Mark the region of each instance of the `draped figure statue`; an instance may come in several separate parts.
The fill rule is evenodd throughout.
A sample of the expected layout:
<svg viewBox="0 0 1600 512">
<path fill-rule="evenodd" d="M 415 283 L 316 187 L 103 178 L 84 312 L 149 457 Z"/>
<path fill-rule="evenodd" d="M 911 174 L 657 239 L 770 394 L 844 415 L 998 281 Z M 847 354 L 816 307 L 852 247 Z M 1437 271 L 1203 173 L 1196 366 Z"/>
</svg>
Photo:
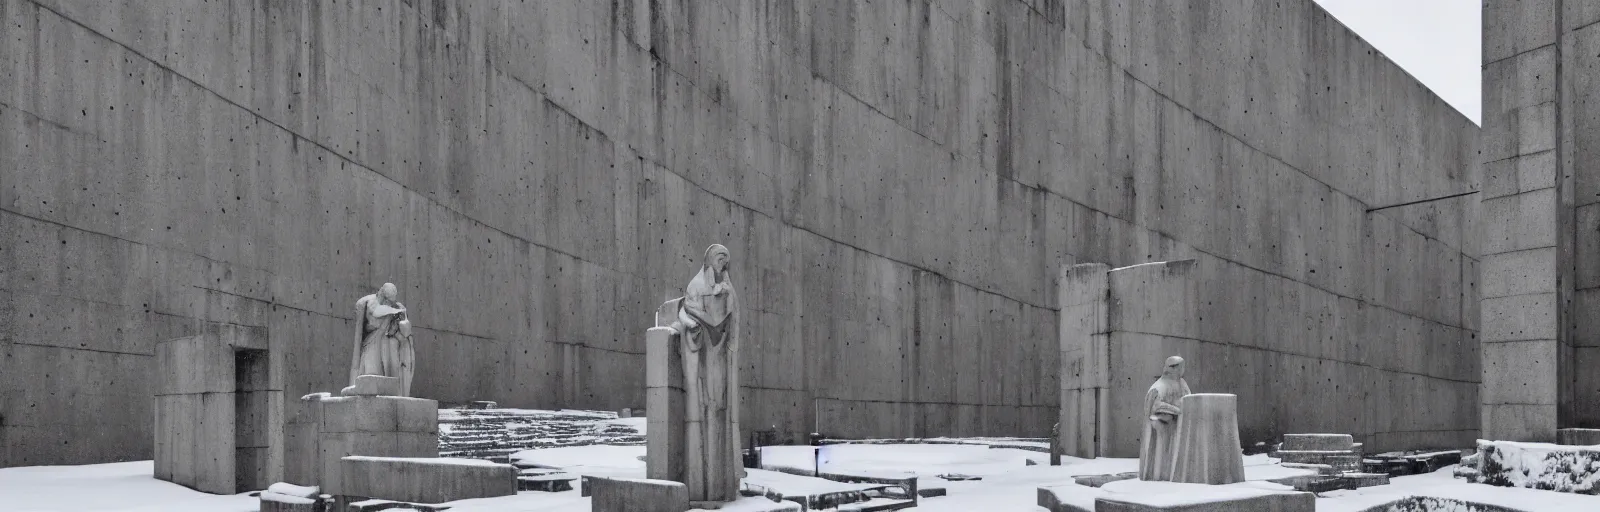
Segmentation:
<svg viewBox="0 0 1600 512">
<path fill-rule="evenodd" d="M 1190 394 L 1190 389 L 1183 377 L 1185 372 L 1184 361 L 1181 357 L 1173 356 L 1166 360 L 1162 375 L 1148 390 L 1142 412 L 1147 417 L 1141 444 L 1139 463 L 1139 479 L 1149 481 L 1171 481 L 1175 454 L 1175 435 L 1178 428 L 1178 417 L 1182 412 L 1178 405 L 1183 397 Z"/>
<path fill-rule="evenodd" d="M 397 290 L 393 283 L 384 283 L 377 293 L 363 297 L 357 301 L 357 323 L 350 374 L 350 385 L 354 386 L 356 377 L 362 375 L 377 375 L 399 378 L 401 396 L 409 396 L 414 368 L 414 351 L 410 325 L 405 307 L 396 300 Z"/>
<path fill-rule="evenodd" d="M 704 263 L 685 289 L 676 320 L 669 326 L 680 335 L 684 374 L 686 404 L 685 453 L 686 459 L 684 480 L 691 502 L 724 502 L 736 500 L 743 469 L 739 438 L 739 390 L 738 359 L 740 315 L 737 294 L 728 273 L 729 250 L 721 245 L 712 245 L 705 252 Z"/>
</svg>

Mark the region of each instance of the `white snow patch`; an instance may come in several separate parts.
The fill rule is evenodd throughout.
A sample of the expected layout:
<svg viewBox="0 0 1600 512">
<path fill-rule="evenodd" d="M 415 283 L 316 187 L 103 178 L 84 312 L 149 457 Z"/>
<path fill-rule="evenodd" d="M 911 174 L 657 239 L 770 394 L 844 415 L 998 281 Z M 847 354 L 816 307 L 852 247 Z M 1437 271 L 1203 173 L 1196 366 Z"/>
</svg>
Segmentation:
<svg viewBox="0 0 1600 512">
<path fill-rule="evenodd" d="M 0 468 L 0 505 L 7 510 L 23 512 L 74 512 L 105 511 L 134 512 L 254 512 L 258 510 L 260 500 L 247 494 L 217 495 L 199 492 L 176 484 L 155 479 L 153 475 L 153 461 L 130 462 L 76 466 L 45 466 Z"/>
<path fill-rule="evenodd" d="M 273 492 L 290 496 L 305 497 L 315 497 L 319 495 L 320 491 L 320 487 L 312 486 L 302 486 L 281 482 L 269 486 L 267 490 Z"/>
</svg>

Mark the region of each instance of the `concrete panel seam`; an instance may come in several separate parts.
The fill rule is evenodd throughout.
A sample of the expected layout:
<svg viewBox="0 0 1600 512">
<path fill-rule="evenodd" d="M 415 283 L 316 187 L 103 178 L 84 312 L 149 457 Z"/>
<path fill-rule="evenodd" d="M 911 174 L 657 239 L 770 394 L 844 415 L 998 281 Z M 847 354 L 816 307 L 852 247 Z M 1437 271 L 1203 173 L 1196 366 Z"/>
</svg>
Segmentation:
<svg viewBox="0 0 1600 512">
<path fill-rule="evenodd" d="M 1247 345 L 1164 334 L 1122 330 L 1115 332 L 1120 332 L 1165 338 L 1185 340 L 1224 346 L 1233 349 L 1255 350 L 1265 352 L 1347 364 L 1360 367 L 1364 367 L 1386 372 L 1395 373 L 1464 384 L 1481 384 L 1482 381 L 1464 380 L 1387 368 L 1351 361 L 1324 358 L 1292 352 L 1258 347 Z"/>
<path fill-rule="evenodd" d="M 321 142 L 304 136 L 261 114 L 222 95 L 191 78 L 96 30 L 43 4 L 34 3 L 38 8 L 49 12 L 94 35 L 111 43 L 182 80 L 262 122 L 274 127 L 285 133 L 314 146 L 360 169 L 389 181 L 432 205 L 449 212 L 480 226 L 487 228 L 509 238 L 581 261 L 587 262 L 614 272 L 631 275 L 627 272 L 609 268 L 566 251 L 517 236 L 454 209 L 432 197 L 416 193 L 391 177 L 357 160 L 352 156 L 343 154 L 328 147 Z"/>
<path fill-rule="evenodd" d="M 1527 49 L 1517 53 L 1488 62 L 1482 64 L 1480 68 L 1497 64 L 1504 61 L 1519 57 L 1523 55 L 1555 46 L 1556 46 L 1556 43 L 1549 43 L 1538 47 L 1536 47 Z"/>
</svg>

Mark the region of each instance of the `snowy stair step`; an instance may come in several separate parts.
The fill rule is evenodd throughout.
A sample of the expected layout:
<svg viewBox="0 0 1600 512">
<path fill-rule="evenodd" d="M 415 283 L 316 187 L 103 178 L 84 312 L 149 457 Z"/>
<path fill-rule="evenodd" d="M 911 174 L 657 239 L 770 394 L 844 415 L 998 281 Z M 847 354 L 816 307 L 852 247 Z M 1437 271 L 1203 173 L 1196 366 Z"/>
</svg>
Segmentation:
<svg viewBox="0 0 1600 512">
<path fill-rule="evenodd" d="M 842 505 L 836 509 L 840 512 L 876 512 L 897 510 L 915 507 L 917 504 L 916 500 L 907 499 L 875 498 L 867 501 Z"/>
</svg>

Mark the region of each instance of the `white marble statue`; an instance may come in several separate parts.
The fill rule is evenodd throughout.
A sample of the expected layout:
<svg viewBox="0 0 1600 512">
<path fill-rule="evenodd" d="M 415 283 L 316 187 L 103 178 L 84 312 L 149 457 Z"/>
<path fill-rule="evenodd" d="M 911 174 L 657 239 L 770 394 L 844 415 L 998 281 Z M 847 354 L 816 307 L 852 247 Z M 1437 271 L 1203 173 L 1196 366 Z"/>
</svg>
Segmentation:
<svg viewBox="0 0 1600 512">
<path fill-rule="evenodd" d="M 706 250 L 704 264 L 687 286 L 675 320 L 670 327 L 680 334 L 684 372 L 686 411 L 684 480 L 691 502 L 724 502 L 736 500 L 743 468 L 739 439 L 739 391 L 738 360 L 740 313 L 736 292 L 728 274 L 729 252 L 723 245 L 712 245 Z"/>
<path fill-rule="evenodd" d="M 377 293 L 363 297 L 356 302 L 358 327 L 355 336 L 352 361 L 349 375 L 351 386 L 355 385 L 357 377 L 361 375 L 376 375 L 399 378 L 400 396 L 409 396 L 414 369 L 414 350 L 410 323 L 406 315 L 406 307 L 396 300 L 397 290 L 393 283 L 384 283 Z"/>
<path fill-rule="evenodd" d="M 1178 419 L 1182 412 L 1178 405 L 1183 397 L 1190 394 L 1190 389 L 1183 377 L 1185 372 L 1184 361 L 1181 357 L 1174 356 L 1167 358 L 1161 377 L 1150 387 L 1145 400 L 1143 412 L 1147 417 L 1141 445 L 1139 464 L 1139 479 L 1149 481 L 1167 481 L 1171 479 L 1175 450 L 1174 439 L 1178 426 Z"/>
</svg>

